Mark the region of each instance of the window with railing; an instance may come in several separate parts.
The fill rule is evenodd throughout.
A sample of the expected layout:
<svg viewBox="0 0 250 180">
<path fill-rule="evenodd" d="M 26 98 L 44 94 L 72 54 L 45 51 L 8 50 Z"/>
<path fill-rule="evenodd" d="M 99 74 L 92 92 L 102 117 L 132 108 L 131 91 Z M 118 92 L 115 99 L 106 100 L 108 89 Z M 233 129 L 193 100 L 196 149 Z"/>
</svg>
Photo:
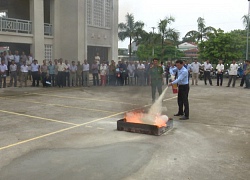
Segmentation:
<svg viewBox="0 0 250 180">
<path fill-rule="evenodd" d="M 93 26 L 110 28 L 111 26 L 111 15 L 113 0 L 88 0 L 87 3 L 87 21 L 88 25 L 93 25 Z"/>
<path fill-rule="evenodd" d="M 87 22 L 88 24 L 92 24 L 92 0 L 87 0 Z"/>
<path fill-rule="evenodd" d="M 45 60 L 48 62 L 52 60 L 52 54 L 53 56 L 52 52 L 53 48 L 52 50 L 53 46 L 51 45 L 45 44 Z"/>
<path fill-rule="evenodd" d="M 111 0 L 106 0 L 105 5 L 105 27 L 111 27 L 111 2 L 112 4 Z"/>
</svg>

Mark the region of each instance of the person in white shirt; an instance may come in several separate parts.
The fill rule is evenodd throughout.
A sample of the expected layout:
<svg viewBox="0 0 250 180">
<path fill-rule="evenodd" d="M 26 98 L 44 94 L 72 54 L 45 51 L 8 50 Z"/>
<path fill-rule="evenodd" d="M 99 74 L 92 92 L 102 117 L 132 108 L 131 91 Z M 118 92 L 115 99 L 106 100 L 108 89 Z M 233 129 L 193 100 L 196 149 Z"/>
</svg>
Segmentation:
<svg viewBox="0 0 250 180">
<path fill-rule="evenodd" d="M 106 85 L 106 80 L 107 70 L 108 70 L 107 66 L 103 61 L 102 64 L 100 66 L 100 73 L 101 81 L 101 85 L 104 86 Z"/>
<path fill-rule="evenodd" d="M 129 85 L 134 85 L 133 78 L 134 80 L 135 72 L 135 66 L 133 61 L 130 61 L 128 67 L 127 66 L 129 81 Z"/>
<path fill-rule="evenodd" d="M 207 84 L 207 78 L 209 80 L 209 84 L 212 86 L 213 86 L 212 83 L 211 76 L 212 66 L 209 61 L 208 59 L 204 64 L 204 81 L 206 86 Z"/>
<path fill-rule="evenodd" d="M 198 85 L 198 80 L 199 72 L 201 65 L 199 62 L 198 63 L 196 59 L 191 65 L 192 79 L 192 84 L 193 86 L 195 81 L 195 85 Z"/>
<path fill-rule="evenodd" d="M 63 59 L 61 58 L 60 57 L 59 62 L 57 65 L 56 60 L 55 63 L 57 67 L 58 72 L 57 81 L 57 85 L 60 87 L 58 88 L 62 87 L 62 89 L 65 85 L 64 86 L 65 80 L 65 71 L 67 67 L 65 64 L 64 62 L 63 64 Z"/>
<path fill-rule="evenodd" d="M 70 87 L 70 63 L 69 65 L 68 60 L 65 60 L 65 64 L 66 68 L 64 74 L 65 72 L 65 77 L 64 86 L 66 86 Z"/>
<path fill-rule="evenodd" d="M 9 69 L 10 64 L 11 65 L 12 60 L 14 60 L 14 56 L 10 50 L 9 49 L 8 56 L 8 71 Z M 6 65 L 7 65 L 7 64 L 6 63 Z"/>
<path fill-rule="evenodd" d="M 14 87 L 18 86 L 17 85 L 17 65 L 16 65 L 14 60 L 12 60 L 12 62 L 9 68 L 10 74 L 10 80 L 9 87 L 12 87 L 13 83 L 13 79 L 14 81 Z"/>
<path fill-rule="evenodd" d="M 222 60 L 219 60 L 219 63 L 216 68 L 217 72 L 217 86 L 220 86 L 218 85 L 222 86 L 223 80 L 224 65 L 222 64 Z"/>
<path fill-rule="evenodd" d="M 0 88 L 2 88 L 2 84 L 4 89 L 5 87 L 6 89 L 6 77 L 8 69 L 6 64 L 5 66 L 5 60 L 3 59 L 1 59 L 0 70 Z M 2 82 L 3 80 L 3 83 Z"/>
<path fill-rule="evenodd" d="M 8 77 L 9 75 L 9 69 L 8 64 L 9 56 L 7 52 L 5 51 L 4 50 L 3 57 L 5 61 L 5 66 L 6 64 L 8 68 L 7 75 Z"/>
<path fill-rule="evenodd" d="M 231 65 L 230 64 L 229 73 L 229 79 L 227 87 L 231 87 L 230 86 L 233 79 L 233 82 L 232 87 L 236 87 L 235 86 L 237 75 L 238 69 L 238 65 L 237 65 L 235 60 L 234 59 Z"/>
<path fill-rule="evenodd" d="M 100 65 L 100 57 L 98 52 L 95 57 L 95 61 L 96 61 L 99 68 Z"/>
<path fill-rule="evenodd" d="M 71 86 L 75 87 L 76 85 L 76 78 L 77 66 L 75 65 L 75 61 L 72 61 L 72 65 L 70 67 L 70 86 Z"/>
<path fill-rule="evenodd" d="M 138 77 L 138 85 L 141 86 L 145 85 L 144 78 L 145 65 L 140 61 L 139 62 L 139 63 L 137 67 Z"/>
<path fill-rule="evenodd" d="M 32 53 L 30 53 L 27 59 L 26 64 L 28 67 L 28 71 L 29 69 L 28 74 L 28 80 L 31 80 L 31 64 L 33 63 L 34 59 Z"/>
<path fill-rule="evenodd" d="M 35 87 L 35 83 L 36 81 L 36 86 L 39 87 L 40 72 L 40 65 L 39 65 L 37 60 L 34 60 L 34 61 L 31 65 L 32 81 L 33 79 L 32 84 L 32 86 Z"/>
<path fill-rule="evenodd" d="M 29 70 L 29 66 L 27 65 L 25 61 L 24 61 L 22 66 L 21 64 L 21 76 L 20 87 L 24 86 L 23 85 L 24 82 L 25 86 L 26 88 L 27 86 L 27 82 Z"/>
<path fill-rule="evenodd" d="M 89 69 L 90 71 L 89 67 L 90 68 L 88 63 L 86 59 L 85 58 L 83 65 L 82 64 L 83 69 L 82 78 L 82 82 L 83 86 L 88 86 L 89 88 Z"/>
</svg>

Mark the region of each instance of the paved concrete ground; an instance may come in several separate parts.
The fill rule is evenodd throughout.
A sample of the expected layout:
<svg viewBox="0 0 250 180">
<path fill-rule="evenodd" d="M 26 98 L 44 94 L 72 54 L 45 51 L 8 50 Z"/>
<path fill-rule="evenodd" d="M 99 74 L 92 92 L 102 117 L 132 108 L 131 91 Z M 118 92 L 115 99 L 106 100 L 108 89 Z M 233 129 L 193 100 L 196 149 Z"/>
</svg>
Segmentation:
<svg viewBox="0 0 250 180">
<path fill-rule="evenodd" d="M 245 180 L 250 178 L 250 143 L 249 139 L 250 129 L 249 109 L 250 101 L 250 91 L 238 87 L 234 88 L 204 86 L 201 81 L 199 86 L 192 86 L 190 93 L 190 121 L 183 121 L 175 120 L 173 130 L 159 137 L 116 131 L 116 120 L 123 118 L 124 111 L 142 107 L 151 102 L 150 93 L 150 87 L 92 87 L 83 89 L 79 88 L 14 88 L 0 89 L 0 180 L 40 180 L 44 179 L 77 180 L 116 180 L 120 179 L 137 180 L 151 179 L 192 180 Z M 171 116 L 178 111 L 175 95 L 169 90 L 166 95 L 164 104 L 168 109 L 167 114 Z"/>
</svg>

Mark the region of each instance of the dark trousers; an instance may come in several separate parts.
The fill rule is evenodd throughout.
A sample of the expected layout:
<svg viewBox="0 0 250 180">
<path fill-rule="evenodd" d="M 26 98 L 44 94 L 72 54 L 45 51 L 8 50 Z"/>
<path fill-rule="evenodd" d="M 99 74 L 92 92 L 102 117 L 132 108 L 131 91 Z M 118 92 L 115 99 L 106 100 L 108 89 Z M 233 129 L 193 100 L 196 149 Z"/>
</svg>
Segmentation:
<svg viewBox="0 0 250 180">
<path fill-rule="evenodd" d="M 250 74 L 249 74 L 247 75 L 246 76 L 246 88 L 250 89 Z"/>
<path fill-rule="evenodd" d="M 32 84 L 33 88 L 35 86 L 35 82 L 36 82 L 36 86 L 39 86 L 39 79 L 40 77 L 38 72 L 32 72 L 32 81 L 33 79 Z"/>
<path fill-rule="evenodd" d="M 6 88 L 6 76 L 4 75 L 0 75 L 0 87 L 1 89 L 3 84 L 3 88 Z"/>
<path fill-rule="evenodd" d="M 210 71 L 205 71 L 204 74 L 204 81 L 206 86 L 207 84 L 207 78 L 209 80 L 209 84 L 212 85 L 211 74 L 210 76 Z"/>
<path fill-rule="evenodd" d="M 64 81 L 64 86 L 66 86 L 70 87 L 70 73 L 68 72 L 64 72 L 65 75 L 63 76 L 65 76 Z"/>
<path fill-rule="evenodd" d="M 109 75 L 109 85 L 114 86 L 116 84 L 115 81 L 116 83 L 116 79 L 115 75 Z"/>
<path fill-rule="evenodd" d="M 99 86 L 99 74 L 97 73 L 93 73 L 93 85 L 95 86 Z"/>
<path fill-rule="evenodd" d="M 223 74 L 217 74 L 217 86 L 220 86 L 218 85 L 222 86 L 223 80 Z"/>
<path fill-rule="evenodd" d="M 41 79 L 43 86 L 46 86 L 46 82 L 45 84 L 46 78 L 46 73 L 44 72 L 43 71 L 41 75 L 42 77 L 42 81 Z"/>
<path fill-rule="evenodd" d="M 159 95 L 159 97 L 162 93 L 162 80 L 152 80 L 151 82 L 152 96 L 152 101 L 154 102 L 156 98 L 155 95 L 156 97 L 156 88 L 157 88 Z"/>
<path fill-rule="evenodd" d="M 243 87 L 246 80 L 246 75 L 243 75 L 242 79 L 241 80 L 240 86 Z"/>
<path fill-rule="evenodd" d="M 55 74 L 50 74 L 49 77 L 50 81 L 52 86 L 55 86 Z"/>
<path fill-rule="evenodd" d="M 13 79 L 14 81 L 14 85 L 16 88 L 17 84 L 17 72 L 16 71 L 12 71 L 11 73 L 10 71 L 10 82 L 9 86 L 11 87 L 13 84 Z"/>
<path fill-rule="evenodd" d="M 232 86 L 235 87 L 235 86 L 237 75 L 229 75 L 229 79 L 228 86 L 230 86 L 233 79 L 233 83 Z"/>
<path fill-rule="evenodd" d="M 57 84 L 59 87 L 63 87 L 64 85 L 65 79 L 64 75 L 65 77 L 65 72 L 59 71 L 57 77 Z"/>
<path fill-rule="evenodd" d="M 189 103 L 188 99 L 189 89 L 189 85 L 179 85 L 178 94 L 178 103 L 179 109 L 178 114 L 185 114 L 185 117 L 189 117 Z M 184 112 L 183 109 L 183 105 L 184 107 Z"/>
</svg>

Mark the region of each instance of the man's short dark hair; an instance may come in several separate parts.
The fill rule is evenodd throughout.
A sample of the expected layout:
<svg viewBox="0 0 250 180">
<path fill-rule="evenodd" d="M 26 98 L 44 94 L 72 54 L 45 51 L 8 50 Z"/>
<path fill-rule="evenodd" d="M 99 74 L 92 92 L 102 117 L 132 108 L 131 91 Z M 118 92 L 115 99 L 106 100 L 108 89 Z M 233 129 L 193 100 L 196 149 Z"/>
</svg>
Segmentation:
<svg viewBox="0 0 250 180">
<path fill-rule="evenodd" d="M 183 64 L 183 61 L 181 60 L 177 60 L 176 63 Z"/>
<path fill-rule="evenodd" d="M 154 58 L 153 61 L 155 60 L 159 61 L 159 59 L 158 58 Z"/>
</svg>

